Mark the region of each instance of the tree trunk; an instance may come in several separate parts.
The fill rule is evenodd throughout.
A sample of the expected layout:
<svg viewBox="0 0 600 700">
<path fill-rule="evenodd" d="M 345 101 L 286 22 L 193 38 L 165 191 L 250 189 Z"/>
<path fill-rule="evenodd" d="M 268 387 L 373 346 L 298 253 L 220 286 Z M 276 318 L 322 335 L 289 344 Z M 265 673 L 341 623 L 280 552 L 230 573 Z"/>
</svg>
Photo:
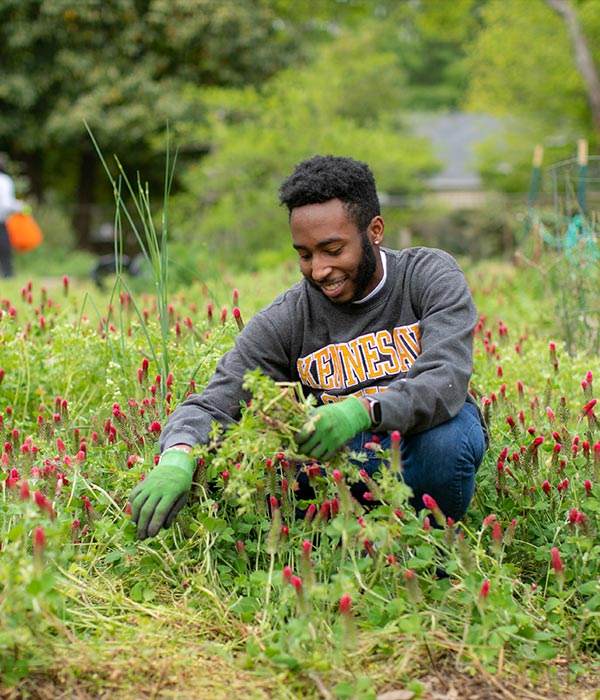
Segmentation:
<svg viewBox="0 0 600 700">
<path fill-rule="evenodd" d="M 16 153 L 16 158 L 24 164 L 25 172 L 29 182 L 29 190 L 28 195 L 34 198 L 38 204 L 44 203 L 44 197 L 45 191 L 43 177 L 43 169 L 44 155 L 41 150 L 36 150 L 31 152 L 20 152 Z"/>
<path fill-rule="evenodd" d="M 75 233 L 75 242 L 78 249 L 90 250 L 94 248 L 91 238 L 92 217 L 97 170 L 97 155 L 84 147 L 80 154 L 78 179 L 77 184 L 76 203 L 72 221 L 73 229 Z"/>
<path fill-rule="evenodd" d="M 547 5 L 557 12 L 565 20 L 575 56 L 575 62 L 586 88 L 594 126 L 597 134 L 600 138 L 600 77 L 586 38 L 578 19 L 575 9 L 569 0 L 545 0 Z"/>
</svg>

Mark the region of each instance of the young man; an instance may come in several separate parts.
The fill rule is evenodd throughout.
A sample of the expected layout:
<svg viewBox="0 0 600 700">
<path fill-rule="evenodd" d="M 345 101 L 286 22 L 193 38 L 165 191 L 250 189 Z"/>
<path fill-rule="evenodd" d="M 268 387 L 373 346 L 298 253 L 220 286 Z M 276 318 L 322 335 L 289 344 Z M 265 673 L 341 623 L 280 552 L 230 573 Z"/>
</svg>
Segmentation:
<svg viewBox="0 0 600 700">
<path fill-rule="evenodd" d="M 296 437 L 298 452 L 312 459 L 325 461 L 346 445 L 357 451 L 366 451 L 365 445 L 376 434 L 385 450 L 389 445 L 391 431 L 400 431 L 404 481 L 413 489 L 415 507 L 420 509 L 425 492 L 435 498 L 443 512 L 457 521 L 464 515 L 474 492 L 475 473 L 484 455 L 486 440 L 480 414 L 467 389 L 472 370 L 472 331 L 478 318 L 465 277 L 452 257 L 440 250 L 421 248 L 393 251 L 381 247 L 384 230 L 373 174 L 367 165 L 349 158 L 316 156 L 299 164 L 280 187 L 280 200 L 288 209 L 293 248 L 297 251 L 303 279 L 254 316 L 237 337 L 235 346 L 222 357 L 209 384 L 201 394 L 188 397 L 171 415 L 160 438 L 161 457 L 157 466 L 131 494 L 132 514 L 140 539 L 156 535 L 160 528 L 169 526 L 188 497 L 196 462 L 188 453 L 194 445 L 207 442 L 213 420 L 225 426 L 239 418 L 240 402 L 251 398 L 241 389 L 245 372 L 258 367 L 275 381 L 300 381 L 306 393 L 315 395 L 319 404 Z M 378 460 L 372 455 L 364 467 L 371 473 L 377 470 Z"/>
</svg>

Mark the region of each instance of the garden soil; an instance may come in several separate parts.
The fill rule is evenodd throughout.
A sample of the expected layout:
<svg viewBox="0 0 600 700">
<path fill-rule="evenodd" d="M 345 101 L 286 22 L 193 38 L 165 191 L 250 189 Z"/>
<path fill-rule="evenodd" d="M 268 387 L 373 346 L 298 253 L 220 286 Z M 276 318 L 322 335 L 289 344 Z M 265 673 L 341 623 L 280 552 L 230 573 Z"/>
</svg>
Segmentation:
<svg viewBox="0 0 600 700">
<path fill-rule="evenodd" d="M 142 673 L 138 666 L 139 677 L 133 679 L 131 666 L 127 669 L 127 661 L 82 672 L 78 677 L 57 670 L 52 674 L 45 673 L 32 674 L 17 686 L 10 688 L 0 686 L 0 700 L 205 700 L 291 700 L 335 700 L 336 696 L 325 679 L 313 674 L 308 678 L 292 678 L 288 675 L 259 675 L 238 669 L 233 671 L 228 663 L 218 658 L 211 658 L 203 665 L 194 664 L 178 668 L 174 675 L 171 668 L 160 666 L 160 660 Z M 558 665 L 552 669 L 547 681 L 532 683 L 502 674 L 498 676 L 481 671 L 463 674 L 454 668 L 441 668 L 420 678 L 421 690 L 416 691 L 392 684 L 377 693 L 376 700 L 598 700 L 600 696 L 600 678 L 581 677 L 574 683 L 566 683 L 565 670 Z"/>
</svg>

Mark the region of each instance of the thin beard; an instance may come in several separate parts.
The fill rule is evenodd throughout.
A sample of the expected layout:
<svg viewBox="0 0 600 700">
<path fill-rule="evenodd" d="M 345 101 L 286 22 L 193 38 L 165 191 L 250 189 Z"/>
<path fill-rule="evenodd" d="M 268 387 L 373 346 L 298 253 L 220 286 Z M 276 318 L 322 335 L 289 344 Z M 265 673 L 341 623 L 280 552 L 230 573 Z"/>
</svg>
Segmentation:
<svg viewBox="0 0 600 700">
<path fill-rule="evenodd" d="M 362 256 L 358 267 L 358 271 L 356 281 L 356 290 L 350 302 L 357 301 L 362 296 L 369 285 L 375 273 L 377 265 L 375 253 L 368 236 L 366 232 L 362 232 Z"/>
</svg>

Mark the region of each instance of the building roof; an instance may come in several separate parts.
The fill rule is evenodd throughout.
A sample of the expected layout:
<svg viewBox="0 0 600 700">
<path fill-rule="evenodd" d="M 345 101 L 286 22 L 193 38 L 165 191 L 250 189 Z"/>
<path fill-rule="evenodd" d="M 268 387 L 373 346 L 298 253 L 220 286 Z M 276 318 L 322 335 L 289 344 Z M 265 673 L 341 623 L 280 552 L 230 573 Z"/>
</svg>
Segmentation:
<svg viewBox="0 0 600 700">
<path fill-rule="evenodd" d="M 412 115 L 409 119 L 410 126 L 417 135 L 427 138 L 431 141 L 435 156 L 444 164 L 442 170 L 427 181 L 433 190 L 479 190 L 482 184 L 476 167 L 476 146 L 491 136 L 499 132 L 500 122 L 490 115 L 458 112 L 449 113 L 423 113 Z"/>
</svg>

